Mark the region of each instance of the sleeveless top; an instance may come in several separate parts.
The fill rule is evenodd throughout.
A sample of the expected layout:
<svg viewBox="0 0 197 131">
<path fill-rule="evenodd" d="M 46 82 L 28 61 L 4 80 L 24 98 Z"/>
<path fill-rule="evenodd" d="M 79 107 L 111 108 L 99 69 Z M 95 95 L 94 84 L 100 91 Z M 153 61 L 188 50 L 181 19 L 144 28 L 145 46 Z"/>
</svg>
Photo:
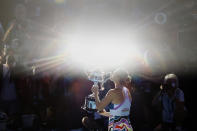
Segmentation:
<svg viewBox="0 0 197 131">
<path fill-rule="evenodd" d="M 110 115 L 113 116 L 129 116 L 130 112 L 131 103 L 131 99 L 129 97 L 129 90 L 125 87 L 123 87 L 124 99 L 124 101 L 120 104 L 111 104 L 113 105 L 113 109 L 110 109 Z"/>
</svg>

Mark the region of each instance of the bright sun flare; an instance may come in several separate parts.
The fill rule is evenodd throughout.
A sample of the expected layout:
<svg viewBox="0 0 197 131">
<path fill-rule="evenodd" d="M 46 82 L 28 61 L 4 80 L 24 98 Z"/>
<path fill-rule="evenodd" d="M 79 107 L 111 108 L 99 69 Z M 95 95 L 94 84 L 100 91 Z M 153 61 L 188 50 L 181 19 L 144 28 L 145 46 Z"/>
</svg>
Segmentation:
<svg viewBox="0 0 197 131">
<path fill-rule="evenodd" d="M 124 40 L 118 39 L 105 39 L 99 40 L 94 38 L 90 39 L 81 39 L 83 38 L 76 40 L 69 41 L 71 42 L 66 46 L 66 50 L 64 51 L 69 54 L 69 58 L 73 63 L 78 65 L 78 66 L 91 68 L 95 67 L 100 68 L 112 68 L 117 67 L 124 66 L 126 62 L 130 61 L 135 57 L 139 56 L 139 52 L 135 46 L 135 43 L 133 43 L 125 39 Z"/>
</svg>

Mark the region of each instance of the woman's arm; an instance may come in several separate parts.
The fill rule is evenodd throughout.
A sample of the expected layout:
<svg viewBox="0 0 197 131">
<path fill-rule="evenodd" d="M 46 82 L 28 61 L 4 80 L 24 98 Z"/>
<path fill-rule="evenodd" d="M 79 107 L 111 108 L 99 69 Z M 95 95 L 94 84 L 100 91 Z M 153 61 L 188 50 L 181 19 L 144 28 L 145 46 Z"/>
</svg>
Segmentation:
<svg viewBox="0 0 197 131">
<path fill-rule="evenodd" d="M 113 94 L 113 90 L 109 90 L 107 94 L 106 95 L 103 100 L 100 101 L 98 94 L 99 96 L 98 87 L 99 86 L 94 86 L 92 87 L 92 91 L 95 95 L 95 98 L 96 106 L 99 112 L 100 111 L 101 111 L 108 105 L 108 103 L 109 105 L 112 100 Z"/>
<path fill-rule="evenodd" d="M 110 112 L 106 112 L 105 108 L 103 111 L 99 112 L 100 115 L 108 117 L 110 116 Z"/>
</svg>

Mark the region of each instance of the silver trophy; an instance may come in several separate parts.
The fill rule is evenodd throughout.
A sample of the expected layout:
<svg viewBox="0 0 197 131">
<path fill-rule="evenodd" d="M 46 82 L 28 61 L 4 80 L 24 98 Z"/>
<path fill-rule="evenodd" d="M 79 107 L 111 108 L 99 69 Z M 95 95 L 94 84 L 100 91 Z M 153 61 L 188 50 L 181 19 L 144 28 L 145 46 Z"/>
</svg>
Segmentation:
<svg viewBox="0 0 197 131">
<path fill-rule="evenodd" d="M 85 98 L 85 103 L 83 107 L 83 109 L 87 110 L 88 111 L 96 111 L 96 107 L 95 96 L 95 94 L 93 93 L 91 94 L 86 97 Z M 100 71 L 92 71 L 94 72 L 90 72 L 89 76 L 88 74 L 88 79 L 92 81 L 93 83 L 94 81 L 94 86 L 98 86 L 98 83 L 102 83 L 103 81 L 103 75 L 104 73 Z"/>
</svg>

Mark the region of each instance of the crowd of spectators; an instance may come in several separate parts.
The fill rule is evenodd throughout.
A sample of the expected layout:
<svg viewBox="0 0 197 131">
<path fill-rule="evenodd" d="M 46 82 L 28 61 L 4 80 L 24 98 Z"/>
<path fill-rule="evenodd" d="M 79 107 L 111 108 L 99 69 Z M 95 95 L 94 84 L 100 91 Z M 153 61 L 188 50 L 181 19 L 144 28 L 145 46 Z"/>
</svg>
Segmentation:
<svg viewBox="0 0 197 131">
<path fill-rule="evenodd" d="M 7 123 L 7 128 L 14 129 L 23 128 L 24 124 L 23 120 L 25 115 L 33 115 L 34 121 L 31 130 L 52 129 L 58 129 L 67 130 L 75 129 L 86 130 L 86 126 L 82 125 L 82 117 L 93 115 L 93 119 L 95 118 L 94 114 L 90 114 L 81 108 L 84 104 L 85 97 L 91 94 L 91 89 L 93 82 L 89 80 L 87 74 L 78 72 L 78 74 L 74 74 L 67 72 L 62 73 L 66 68 L 56 68 L 43 71 L 39 71 L 39 68 L 33 69 L 27 69 L 23 66 L 16 63 L 15 59 L 12 55 L 8 55 L 4 64 L 1 60 L 0 69 L 0 82 L 1 86 L 0 93 L 0 111 L 7 114 L 8 118 Z M 171 94 L 172 96 L 168 97 L 169 94 L 159 88 L 164 78 L 160 78 L 157 82 L 147 78 L 144 76 L 138 76 L 136 75 L 132 77 L 132 82 L 129 81 L 127 85 L 132 95 L 131 120 L 133 128 L 137 131 L 150 130 L 159 130 L 163 123 L 175 123 L 173 116 L 176 116 L 176 121 L 178 118 L 178 125 L 182 128 L 187 125 L 183 123 L 186 117 L 187 109 L 184 105 L 184 93 L 178 86 L 175 94 Z M 104 97 L 108 90 L 114 88 L 113 82 L 108 79 L 103 84 L 104 90 L 101 91 L 100 96 L 102 98 Z M 178 106 L 178 112 L 175 111 L 177 105 L 176 101 L 183 104 L 183 105 Z M 107 121 L 106 117 L 105 119 L 100 119 L 102 122 Z M 176 104 L 175 108 L 172 104 Z M 176 81 L 179 78 L 175 77 Z M 171 118 L 165 118 L 169 116 Z M 171 104 L 168 103 L 170 100 Z"/>
</svg>

